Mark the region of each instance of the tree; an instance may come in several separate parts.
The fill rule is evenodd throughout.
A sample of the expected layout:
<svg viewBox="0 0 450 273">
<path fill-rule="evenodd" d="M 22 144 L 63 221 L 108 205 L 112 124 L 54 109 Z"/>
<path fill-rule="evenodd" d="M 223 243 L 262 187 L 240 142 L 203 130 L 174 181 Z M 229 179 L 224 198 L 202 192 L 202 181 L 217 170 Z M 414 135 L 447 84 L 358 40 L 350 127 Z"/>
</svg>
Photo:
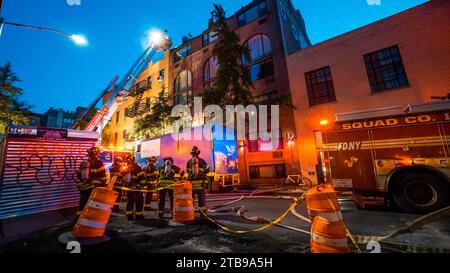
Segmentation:
<svg viewBox="0 0 450 273">
<path fill-rule="evenodd" d="M 20 100 L 20 96 L 23 94 L 23 90 L 15 85 L 16 83 L 21 82 L 20 78 L 12 70 L 11 64 L 12 63 L 8 62 L 0 67 L 0 133 L 5 133 L 7 127 L 9 123 L 16 125 L 29 125 L 30 123 L 29 117 L 30 111 L 30 107 L 24 102 Z"/>
<path fill-rule="evenodd" d="M 157 137 L 165 134 L 168 130 L 174 120 L 171 116 L 172 108 L 170 104 L 169 95 L 167 94 L 165 86 L 163 85 L 159 94 L 155 101 L 152 105 L 148 114 L 142 116 L 136 119 L 134 126 L 133 132 L 133 136 L 137 139 L 141 139 Z"/>
<path fill-rule="evenodd" d="M 242 57 L 250 59 L 249 49 L 245 46 L 241 45 L 239 36 L 236 32 L 230 29 L 227 23 L 227 18 L 224 9 L 219 5 L 215 4 L 213 13 L 214 25 L 213 29 L 217 32 L 218 40 L 215 45 L 213 52 L 217 59 L 219 65 L 214 83 L 211 87 L 203 90 L 203 102 L 207 105 L 213 104 L 220 105 L 223 109 L 227 105 L 236 105 L 241 104 L 245 106 L 252 102 L 252 96 L 250 91 L 251 83 L 248 67 L 240 61 Z"/>
</svg>

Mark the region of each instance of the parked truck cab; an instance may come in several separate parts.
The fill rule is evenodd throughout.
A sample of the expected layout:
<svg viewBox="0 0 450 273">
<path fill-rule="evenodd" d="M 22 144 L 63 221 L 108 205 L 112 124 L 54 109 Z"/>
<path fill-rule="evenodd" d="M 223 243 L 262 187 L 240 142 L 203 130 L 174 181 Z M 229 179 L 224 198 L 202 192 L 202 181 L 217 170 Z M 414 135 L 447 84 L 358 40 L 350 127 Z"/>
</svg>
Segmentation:
<svg viewBox="0 0 450 273">
<path fill-rule="evenodd" d="M 336 114 L 336 122 L 331 124 L 316 134 L 316 140 L 320 169 L 323 173 L 323 181 L 332 183 L 338 191 L 352 191 L 354 200 L 363 207 L 371 202 L 380 201 L 390 204 L 394 203 L 406 211 L 416 213 L 427 213 L 448 205 L 450 200 L 450 101 L 404 107 L 394 107 L 354 113 Z"/>
</svg>

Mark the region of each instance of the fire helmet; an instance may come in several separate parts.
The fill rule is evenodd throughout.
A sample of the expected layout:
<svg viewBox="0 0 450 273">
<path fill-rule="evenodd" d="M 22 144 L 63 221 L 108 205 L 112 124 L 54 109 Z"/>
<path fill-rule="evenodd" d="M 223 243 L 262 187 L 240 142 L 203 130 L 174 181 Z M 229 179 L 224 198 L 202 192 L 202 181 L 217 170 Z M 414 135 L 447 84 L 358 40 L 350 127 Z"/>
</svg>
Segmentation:
<svg viewBox="0 0 450 273">
<path fill-rule="evenodd" d="M 194 156 L 199 156 L 201 151 L 200 150 L 197 146 L 193 146 L 191 151 L 191 155 Z"/>
<path fill-rule="evenodd" d="M 93 147 L 87 150 L 87 154 L 88 156 L 97 157 L 100 155 L 100 148 L 97 146 L 93 146 Z"/>
</svg>

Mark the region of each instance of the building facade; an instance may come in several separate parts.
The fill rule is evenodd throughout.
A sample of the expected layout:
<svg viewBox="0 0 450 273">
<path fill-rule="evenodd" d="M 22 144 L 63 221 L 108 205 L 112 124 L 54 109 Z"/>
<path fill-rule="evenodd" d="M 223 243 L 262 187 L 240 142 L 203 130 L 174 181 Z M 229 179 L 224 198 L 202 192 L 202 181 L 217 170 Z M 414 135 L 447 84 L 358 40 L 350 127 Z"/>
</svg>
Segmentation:
<svg viewBox="0 0 450 273">
<path fill-rule="evenodd" d="M 254 0 L 248 5 L 242 8 L 228 19 L 229 27 L 238 33 L 242 44 L 247 45 L 250 50 L 251 60 L 246 61 L 250 71 L 253 87 L 251 91 L 256 103 L 267 104 L 272 100 L 280 95 L 290 95 L 290 87 L 287 69 L 286 56 L 310 45 L 303 19 L 299 11 L 294 8 L 290 0 Z M 218 36 L 214 33 L 211 22 L 208 28 L 201 34 L 195 37 L 184 37 L 181 45 L 167 52 L 163 59 L 151 65 L 140 75 L 127 100 L 114 114 L 105 132 L 110 140 L 110 145 L 122 150 L 133 150 L 134 140 L 129 137 L 134 125 L 135 117 L 147 113 L 151 99 L 157 96 L 161 89 L 161 84 L 156 80 L 164 70 L 163 81 L 174 105 L 183 104 L 192 105 L 194 96 L 201 96 L 204 88 L 212 84 L 216 75 L 218 66 L 217 61 L 213 55 L 213 49 Z M 287 174 L 294 174 L 299 172 L 298 156 L 292 146 L 288 145 L 288 141 L 283 137 L 276 149 L 268 148 L 266 143 L 262 141 L 243 141 L 239 143 L 240 148 L 239 161 L 241 182 L 246 182 L 267 184 L 280 183 L 285 180 Z M 286 109 L 281 111 L 280 134 L 282 136 L 296 131 L 292 109 Z M 136 89 L 144 89 L 142 97 L 133 95 Z M 152 84 L 148 84 L 150 78 Z"/>
<path fill-rule="evenodd" d="M 81 107 L 77 107 L 76 111 L 67 111 L 60 108 L 58 109 L 51 107 L 44 114 L 40 115 L 40 119 L 39 122 L 40 126 L 51 128 L 69 128 L 74 122 L 74 121 L 80 117 L 82 113 L 86 108 Z"/>
<path fill-rule="evenodd" d="M 318 163 L 314 132 L 322 130 L 321 121 L 334 122 L 337 114 L 356 112 L 377 109 L 381 110 L 401 106 L 430 102 L 432 96 L 447 96 L 450 90 L 450 2 L 446 0 L 434 0 L 382 20 L 307 48 L 290 55 L 287 59 L 293 101 L 297 108 L 294 114 L 297 132 L 295 143 L 300 159 L 302 174 L 316 181 L 317 163 Z"/>
<path fill-rule="evenodd" d="M 238 11 L 227 20 L 231 29 L 238 33 L 240 39 L 250 50 L 250 60 L 243 60 L 249 67 L 253 87 L 251 91 L 256 104 L 268 104 L 280 95 L 290 95 L 290 88 L 286 62 L 287 55 L 310 45 L 303 19 L 299 11 L 295 10 L 290 0 L 255 0 Z M 217 72 L 218 64 L 216 59 L 213 55 L 213 50 L 217 37 L 210 23 L 210 28 L 206 29 L 201 35 L 194 37 L 186 37 L 181 45 L 171 51 L 169 80 L 174 104 L 192 104 L 193 97 L 201 95 L 205 87 L 209 87 L 213 82 Z M 296 174 L 299 170 L 298 156 L 284 136 L 289 133 L 295 132 L 295 126 L 292 109 L 282 109 L 280 116 L 280 128 L 271 128 L 280 130 L 281 139 L 275 149 L 262 140 L 252 141 L 239 141 L 239 165 L 241 182 L 249 182 L 255 184 L 269 184 L 280 183 L 285 180 L 287 174 Z"/>
<path fill-rule="evenodd" d="M 125 102 L 119 106 L 109 122 L 103 133 L 109 141 L 109 143 L 105 144 L 118 150 L 133 151 L 135 144 L 132 134 L 136 118 L 149 112 L 152 104 L 164 86 L 166 88 L 166 92 L 169 92 L 169 78 L 166 76 L 169 70 L 169 59 L 170 53 L 168 50 L 161 59 L 149 65 L 148 68 L 143 71 L 136 80 L 136 84 L 131 88 L 129 96 Z"/>
</svg>

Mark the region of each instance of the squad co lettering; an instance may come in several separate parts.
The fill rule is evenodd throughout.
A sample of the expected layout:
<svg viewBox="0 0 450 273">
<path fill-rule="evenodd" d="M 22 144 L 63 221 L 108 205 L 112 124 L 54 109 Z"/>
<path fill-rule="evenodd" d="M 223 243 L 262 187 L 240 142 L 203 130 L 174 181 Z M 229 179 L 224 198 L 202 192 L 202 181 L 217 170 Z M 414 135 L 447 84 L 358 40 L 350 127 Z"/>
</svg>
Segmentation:
<svg viewBox="0 0 450 273">
<path fill-rule="evenodd" d="M 345 130 L 359 129 L 370 128 L 387 127 L 399 125 L 404 124 L 419 124 L 440 121 L 450 121 L 450 113 L 445 113 L 437 117 L 429 115 L 425 115 L 411 116 L 403 118 L 395 119 L 397 118 L 382 119 L 367 121 L 362 121 L 342 124 L 342 129 Z"/>
</svg>

